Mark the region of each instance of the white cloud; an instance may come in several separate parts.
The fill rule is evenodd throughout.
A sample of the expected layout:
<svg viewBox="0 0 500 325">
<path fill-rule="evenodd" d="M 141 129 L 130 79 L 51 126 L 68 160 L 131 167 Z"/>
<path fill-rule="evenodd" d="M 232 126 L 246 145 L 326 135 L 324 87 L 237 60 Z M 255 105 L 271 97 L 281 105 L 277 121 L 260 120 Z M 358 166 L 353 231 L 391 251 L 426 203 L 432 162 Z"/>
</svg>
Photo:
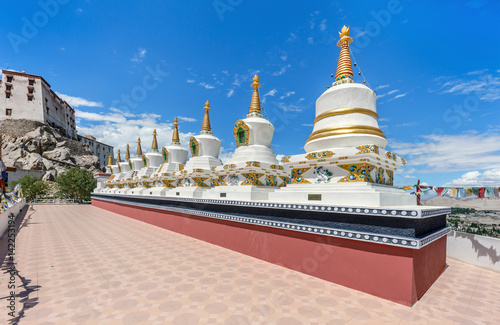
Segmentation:
<svg viewBox="0 0 500 325">
<path fill-rule="evenodd" d="M 389 87 L 389 85 L 387 84 L 385 85 L 381 85 L 375 88 L 375 90 L 378 90 Z"/>
<path fill-rule="evenodd" d="M 183 121 L 190 122 L 195 122 L 198 121 L 194 118 L 188 117 L 178 116 L 178 119 Z"/>
<path fill-rule="evenodd" d="M 409 93 L 402 93 L 404 94 L 399 94 L 397 95 L 393 98 L 388 101 L 391 101 L 398 98 L 404 97 Z"/>
<path fill-rule="evenodd" d="M 294 33 L 290 33 L 288 38 L 287 41 L 288 42 L 290 43 L 295 41 L 297 39 L 297 35 Z"/>
<path fill-rule="evenodd" d="M 378 99 L 382 98 L 386 96 L 391 95 L 399 91 L 398 89 L 393 89 L 395 90 L 392 90 L 386 93 L 378 95 L 377 96 Z M 386 87 L 381 87 L 384 88 Z"/>
<path fill-rule="evenodd" d="M 279 102 L 275 104 L 284 111 L 287 112 L 300 112 L 302 111 L 304 107 L 300 105 L 292 104 L 286 104 L 282 102 Z"/>
<path fill-rule="evenodd" d="M 323 19 L 321 23 L 319 29 L 320 27 L 321 32 L 322 31 L 326 30 L 326 25 L 327 19 Z"/>
<path fill-rule="evenodd" d="M 392 142 L 391 146 L 391 150 L 400 155 L 407 158 L 408 164 L 414 168 L 418 167 L 420 173 L 440 173 L 462 171 L 468 171 L 480 169 L 500 169 L 500 134 L 494 133 L 479 134 L 472 132 L 467 133 L 452 135 L 426 135 L 421 137 L 423 141 L 414 143 L 400 142 Z"/>
<path fill-rule="evenodd" d="M 409 127 L 418 125 L 418 123 L 416 122 L 407 122 L 409 123 L 405 123 L 396 125 L 396 127 Z"/>
<path fill-rule="evenodd" d="M 500 168 L 495 169 L 488 169 L 483 172 L 475 171 L 471 171 L 464 174 L 459 178 L 455 179 L 448 183 L 443 186 L 498 186 L 500 183 Z"/>
<path fill-rule="evenodd" d="M 313 124 L 302 124 L 302 126 L 309 127 L 311 127 L 315 125 Z"/>
<path fill-rule="evenodd" d="M 115 150 L 120 149 L 123 154 L 126 149 L 126 145 L 130 144 L 131 154 L 134 155 L 137 143 L 137 138 L 141 137 L 141 145 L 143 152 L 149 152 L 153 137 L 152 134 L 156 128 L 158 135 L 157 139 L 160 147 L 171 144 L 172 130 L 172 123 L 168 122 L 160 122 L 161 115 L 155 114 L 141 114 L 134 117 L 136 118 L 128 118 L 119 113 L 112 112 L 104 113 L 95 113 L 76 110 L 76 117 L 85 123 L 78 123 L 77 130 L 80 135 L 93 135 L 99 141 L 113 146 Z M 195 133 L 182 133 L 182 127 L 180 127 L 180 133 L 181 145 L 186 148 L 188 147 L 189 139 Z"/>
<path fill-rule="evenodd" d="M 283 99 L 290 96 L 295 94 L 295 92 L 293 91 L 292 91 L 285 93 L 285 95 L 281 96 L 280 95 L 280 99 Z"/>
<path fill-rule="evenodd" d="M 314 43 L 314 39 L 311 37 L 310 36 L 307 40 L 309 44 L 313 44 Z"/>
<path fill-rule="evenodd" d="M 274 96 L 277 92 L 277 90 L 275 89 L 273 89 L 271 90 L 264 95 L 264 97 L 270 96 Z"/>
<path fill-rule="evenodd" d="M 82 106 L 89 107 L 101 107 L 103 106 L 101 102 L 90 101 L 80 97 L 75 97 L 59 93 L 56 92 L 57 95 L 71 106 L 73 107 L 73 108 Z"/>
<path fill-rule="evenodd" d="M 484 69 L 482 70 L 472 71 L 466 74 L 473 79 L 452 79 L 444 77 L 435 79 L 436 82 L 441 83 L 441 94 L 458 94 L 465 95 L 474 94 L 478 99 L 490 102 L 500 99 L 500 76 L 489 74 L 483 74 L 489 69 Z M 444 82 L 445 80 L 449 81 Z"/>
<path fill-rule="evenodd" d="M 192 79 L 189 79 L 185 81 L 188 83 L 193 83 L 196 81 Z"/>
<path fill-rule="evenodd" d="M 143 48 L 138 48 L 138 52 L 130 59 L 130 61 L 135 62 L 142 62 L 145 57 L 147 50 Z"/>
<path fill-rule="evenodd" d="M 390 91 L 386 94 L 389 95 L 390 95 L 394 93 L 400 91 L 397 89 Z"/>
<path fill-rule="evenodd" d="M 200 82 L 202 83 L 199 83 L 199 85 L 207 89 L 214 89 L 215 87 L 215 86 L 208 84 L 204 82 Z"/>
<path fill-rule="evenodd" d="M 279 76 L 284 74 L 289 67 L 290 69 L 291 65 L 289 63 L 288 65 L 281 68 L 281 70 L 273 73 L 273 76 Z"/>
<path fill-rule="evenodd" d="M 280 60 L 286 61 L 287 59 L 287 55 L 284 55 L 280 57 L 282 59 Z"/>
<path fill-rule="evenodd" d="M 232 96 L 234 93 L 234 89 L 230 89 L 227 94 L 227 96 L 228 98 Z"/>
</svg>

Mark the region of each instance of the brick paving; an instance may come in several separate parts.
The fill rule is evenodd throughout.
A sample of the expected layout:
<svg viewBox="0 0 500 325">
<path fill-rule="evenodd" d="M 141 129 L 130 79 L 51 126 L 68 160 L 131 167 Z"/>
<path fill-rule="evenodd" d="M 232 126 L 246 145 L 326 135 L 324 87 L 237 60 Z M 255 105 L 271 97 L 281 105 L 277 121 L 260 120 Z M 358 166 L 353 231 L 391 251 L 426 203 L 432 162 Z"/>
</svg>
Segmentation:
<svg viewBox="0 0 500 325">
<path fill-rule="evenodd" d="M 19 275 L 16 279 L 17 311 L 23 314 L 18 320 L 20 324 L 279 324 L 285 325 L 308 324 L 500 324 L 500 274 L 449 259 L 446 271 L 418 303 L 410 308 L 268 263 L 160 228 L 87 205 L 36 205 L 25 214 L 18 232 L 15 256 Z M 5 260 L 2 265 L 2 275 L 0 281 L 0 324 L 16 323 L 7 315 L 8 275 Z M 0 242 L 5 246 L 5 235 Z"/>
</svg>

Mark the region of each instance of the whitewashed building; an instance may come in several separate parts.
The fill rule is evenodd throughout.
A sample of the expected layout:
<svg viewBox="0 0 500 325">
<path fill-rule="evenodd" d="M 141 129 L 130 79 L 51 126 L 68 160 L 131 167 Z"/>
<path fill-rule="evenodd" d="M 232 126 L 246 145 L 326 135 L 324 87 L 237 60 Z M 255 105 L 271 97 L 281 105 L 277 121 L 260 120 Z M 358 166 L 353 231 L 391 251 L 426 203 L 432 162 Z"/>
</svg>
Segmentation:
<svg viewBox="0 0 500 325">
<path fill-rule="evenodd" d="M 108 163 L 108 159 L 109 155 L 114 156 L 113 151 L 114 148 L 112 146 L 102 143 L 98 141 L 94 137 L 90 135 L 84 136 L 78 135 L 78 141 L 89 147 L 93 154 L 98 157 L 101 166 L 106 166 Z"/>
<path fill-rule="evenodd" d="M 59 97 L 51 88 L 50 84 L 41 76 L 29 74 L 24 71 L 2 70 L 2 74 L 0 82 L 0 120 L 11 119 L 26 119 L 38 121 L 50 125 L 61 134 L 67 137 L 81 142 L 87 145 L 94 155 L 98 157 L 101 166 L 106 166 L 108 161 L 108 156 L 113 154 L 113 147 L 97 141 L 93 136 L 89 135 L 84 137 L 77 134 L 75 116 L 75 110 L 64 100 Z"/>
</svg>

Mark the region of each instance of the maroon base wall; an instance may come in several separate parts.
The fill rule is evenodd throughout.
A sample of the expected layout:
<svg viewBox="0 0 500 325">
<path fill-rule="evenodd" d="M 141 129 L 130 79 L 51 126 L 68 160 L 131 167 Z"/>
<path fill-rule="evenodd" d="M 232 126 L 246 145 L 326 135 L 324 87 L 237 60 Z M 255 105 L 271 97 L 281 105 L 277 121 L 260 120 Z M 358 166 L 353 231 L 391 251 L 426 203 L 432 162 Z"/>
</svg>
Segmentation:
<svg viewBox="0 0 500 325">
<path fill-rule="evenodd" d="M 269 262 L 386 299 L 409 306 L 413 305 L 435 281 L 446 268 L 446 235 L 419 250 L 418 250 L 312 234 L 238 223 L 222 220 L 205 218 L 181 213 L 145 208 L 93 199 L 92 205 L 135 219 L 223 247 Z"/>
</svg>

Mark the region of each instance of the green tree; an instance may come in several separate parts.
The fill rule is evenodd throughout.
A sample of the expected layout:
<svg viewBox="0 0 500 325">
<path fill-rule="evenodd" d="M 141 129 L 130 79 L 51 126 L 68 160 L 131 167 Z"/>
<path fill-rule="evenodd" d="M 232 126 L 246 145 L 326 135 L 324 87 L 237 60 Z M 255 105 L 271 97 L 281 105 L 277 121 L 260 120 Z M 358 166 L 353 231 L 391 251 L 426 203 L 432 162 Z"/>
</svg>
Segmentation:
<svg viewBox="0 0 500 325">
<path fill-rule="evenodd" d="M 69 169 L 56 177 L 56 181 L 58 189 L 58 196 L 64 198 L 69 198 L 73 199 L 78 202 L 82 202 L 84 200 L 90 200 L 91 193 L 95 188 L 97 186 L 97 182 L 94 178 L 92 172 L 85 169 L 81 169 L 76 167 Z"/>
<path fill-rule="evenodd" d="M 13 182 L 12 185 L 14 186 L 20 183 L 24 195 L 27 201 L 31 201 L 39 197 L 47 194 L 48 190 L 48 184 L 35 176 L 30 174 L 24 176 L 16 182 Z"/>
</svg>

